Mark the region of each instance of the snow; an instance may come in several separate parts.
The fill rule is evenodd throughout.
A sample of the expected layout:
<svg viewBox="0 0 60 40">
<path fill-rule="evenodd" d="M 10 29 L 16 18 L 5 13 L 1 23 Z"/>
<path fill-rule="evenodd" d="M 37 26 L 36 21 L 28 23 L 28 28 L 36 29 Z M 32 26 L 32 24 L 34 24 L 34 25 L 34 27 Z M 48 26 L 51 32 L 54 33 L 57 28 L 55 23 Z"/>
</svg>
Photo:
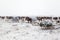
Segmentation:
<svg viewBox="0 0 60 40">
<path fill-rule="evenodd" d="M 0 22 L 0 40 L 60 40 L 60 29 L 52 30 L 41 30 L 40 26 L 33 26 L 32 24 L 28 23 L 18 22 L 20 23 L 12 23 L 4 22 L 3 20 L 1 21 Z"/>
</svg>

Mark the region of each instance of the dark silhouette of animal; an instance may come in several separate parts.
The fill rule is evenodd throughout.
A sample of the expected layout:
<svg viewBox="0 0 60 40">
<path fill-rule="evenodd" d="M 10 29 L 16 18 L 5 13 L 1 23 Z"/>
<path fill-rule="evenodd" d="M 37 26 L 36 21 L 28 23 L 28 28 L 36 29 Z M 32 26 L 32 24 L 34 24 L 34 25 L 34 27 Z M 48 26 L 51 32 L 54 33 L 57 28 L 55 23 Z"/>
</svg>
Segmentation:
<svg viewBox="0 0 60 40">
<path fill-rule="evenodd" d="M 57 17 L 53 17 L 54 20 L 57 20 L 59 18 Z"/>
<path fill-rule="evenodd" d="M 46 17 L 46 19 L 52 19 L 52 17 Z"/>
<path fill-rule="evenodd" d="M 7 19 L 13 19 L 13 17 L 11 16 L 6 16 Z"/>
<path fill-rule="evenodd" d="M 1 19 L 4 19 L 6 17 L 4 16 L 0 16 Z"/>
<path fill-rule="evenodd" d="M 60 17 L 59 18 L 60 20 Z"/>
<path fill-rule="evenodd" d="M 58 23 L 60 23 L 60 20 L 55 21 Z"/>
<path fill-rule="evenodd" d="M 7 20 L 10 20 L 10 18 L 12 22 L 19 22 L 19 17 L 7 16 L 6 15 Z"/>
<path fill-rule="evenodd" d="M 29 17 L 27 17 L 24 19 L 28 21 L 28 23 L 30 23 L 32 22 L 32 19 Z"/>
<path fill-rule="evenodd" d="M 42 21 L 42 18 L 41 17 L 37 17 L 36 16 L 37 20 Z"/>
</svg>

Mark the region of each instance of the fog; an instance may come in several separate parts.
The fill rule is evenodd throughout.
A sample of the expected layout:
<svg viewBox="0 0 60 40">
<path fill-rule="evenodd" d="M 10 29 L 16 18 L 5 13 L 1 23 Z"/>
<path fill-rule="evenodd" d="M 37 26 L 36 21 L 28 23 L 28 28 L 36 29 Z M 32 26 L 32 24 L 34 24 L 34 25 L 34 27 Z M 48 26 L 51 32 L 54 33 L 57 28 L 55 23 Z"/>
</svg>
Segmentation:
<svg viewBox="0 0 60 40">
<path fill-rule="evenodd" d="M 11 16 L 60 16 L 60 0 L 0 0 L 0 15 L 4 16 L 8 16 L 6 15 Z"/>
</svg>

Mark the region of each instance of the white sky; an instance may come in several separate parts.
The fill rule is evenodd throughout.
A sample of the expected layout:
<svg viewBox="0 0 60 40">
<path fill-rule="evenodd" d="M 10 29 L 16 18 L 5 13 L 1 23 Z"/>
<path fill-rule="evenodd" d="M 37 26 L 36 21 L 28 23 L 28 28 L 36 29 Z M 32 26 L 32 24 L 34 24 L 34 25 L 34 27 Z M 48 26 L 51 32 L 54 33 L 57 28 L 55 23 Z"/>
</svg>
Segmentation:
<svg viewBox="0 0 60 40">
<path fill-rule="evenodd" d="M 14 16 L 60 16 L 60 0 L 0 0 L 0 15 L 7 16 L 7 15 Z"/>
</svg>

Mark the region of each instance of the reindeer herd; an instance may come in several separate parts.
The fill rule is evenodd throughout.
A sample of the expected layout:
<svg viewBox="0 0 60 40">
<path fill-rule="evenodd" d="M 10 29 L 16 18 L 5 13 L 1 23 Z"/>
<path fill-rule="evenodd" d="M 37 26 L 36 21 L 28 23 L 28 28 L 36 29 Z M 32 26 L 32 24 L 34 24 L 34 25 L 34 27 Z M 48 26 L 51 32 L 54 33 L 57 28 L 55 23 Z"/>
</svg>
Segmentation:
<svg viewBox="0 0 60 40">
<path fill-rule="evenodd" d="M 36 24 L 40 26 L 47 26 L 49 27 L 52 26 L 52 23 L 59 24 L 60 25 L 60 17 L 47 17 L 47 16 L 37 16 L 33 18 L 33 17 L 29 17 L 29 16 L 0 16 L 0 19 L 4 20 L 6 22 L 6 21 L 10 23 L 12 22 L 13 23 L 13 22 L 18 22 L 19 24 L 20 22 L 30 23 L 36 25 Z M 46 21 L 47 19 L 48 21 Z M 49 22 L 49 20 L 51 21 Z M 44 23 L 45 23 L 45 24 Z M 50 24 L 49 24 L 50 23 Z"/>
<path fill-rule="evenodd" d="M 0 19 L 9 20 L 16 21 L 14 22 L 19 22 L 20 20 L 25 22 L 26 20 L 28 23 L 32 23 L 34 19 L 32 16 L 32 18 L 27 16 L 15 16 L 17 17 L 11 16 L 0 16 Z M 39 21 L 39 22 L 44 20 L 48 20 L 55 21 L 58 23 L 60 23 L 60 17 L 43 17 L 45 16 L 42 17 L 38 16 L 40 17 L 35 17 L 35 21 Z"/>
<path fill-rule="evenodd" d="M 20 22 L 18 23 L 23 22 L 34 24 L 36 25 L 37 23 L 39 26 L 40 22 L 41 22 L 45 20 L 50 20 L 52 23 L 55 22 L 55 24 L 60 24 L 60 17 L 51 17 L 43 16 L 39 16 L 32 18 L 34 17 L 24 16 L 0 16 L 0 20 L 1 19 L 8 22 Z"/>
</svg>

